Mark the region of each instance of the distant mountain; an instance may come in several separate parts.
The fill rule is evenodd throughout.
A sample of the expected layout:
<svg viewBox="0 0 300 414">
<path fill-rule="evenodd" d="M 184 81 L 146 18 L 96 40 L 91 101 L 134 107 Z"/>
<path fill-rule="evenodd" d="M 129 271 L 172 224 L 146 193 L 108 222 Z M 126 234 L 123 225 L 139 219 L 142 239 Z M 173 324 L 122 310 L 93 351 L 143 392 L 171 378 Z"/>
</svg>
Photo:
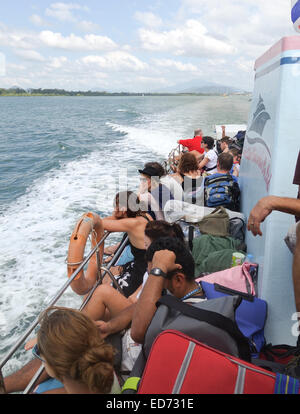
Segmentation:
<svg viewBox="0 0 300 414">
<path fill-rule="evenodd" d="M 155 91 L 157 93 L 198 93 L 219 94 L 247 93 L 242 89 L 210 82 L 200 81 L 191 81 L 185 83 L 179 84 L 169 87 L 160 89 Z"/>
</svg>

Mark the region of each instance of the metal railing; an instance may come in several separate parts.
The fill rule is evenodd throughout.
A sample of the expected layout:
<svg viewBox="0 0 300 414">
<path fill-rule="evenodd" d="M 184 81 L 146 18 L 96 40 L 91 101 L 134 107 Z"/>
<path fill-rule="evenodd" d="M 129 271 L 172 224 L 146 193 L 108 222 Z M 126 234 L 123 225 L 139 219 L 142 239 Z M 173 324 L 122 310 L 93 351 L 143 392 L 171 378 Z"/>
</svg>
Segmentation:
<svg viewBox="0 0 300 414">
<path fill-rule="evenodd" d="M 81 271 L 95 253 L 97 254 L 98 273 L 98 277 L 94 286 L 88 294 L 81 306 L 79 310 L 82 310 L 89 300 L 95 290 L 102 282 L 107 273 L 117 290 L 123 293 L 110 270 L 112 266 L 114 266 L 120 257 L 126 246 L 128 241 L 128 236 L 118 247 L 112 259 L 107 266 L 101 266 L 100 259 L 99 260 L 98 250 L 100 246 L 107 238 L 111 234 L 108 231 L 84 259 L 81 264 L 57 293 L 45 308 L 46 309 L 55 305 L 76 277 Z M 4 394 L 6 393 L 2 371 L 4 366 L 33 331 L 39 323 L 39 315 L 17 342 L 0 363 L 0 394 Z M 38 370 L 22 394 L 27 394 L 31 392 L 36 382 L 44 370 L 43 364 Z"/>
<path fill-rule="evenodd" d="M 176 164 L 176 157 L 179 157 L 182 152 L 183 146 L 180 144 L 172 150 L 169 154 L 167 159 L 164 163 L 164 166 L 167 173 L 174 173 L 174 168 Z"/>
</svg>

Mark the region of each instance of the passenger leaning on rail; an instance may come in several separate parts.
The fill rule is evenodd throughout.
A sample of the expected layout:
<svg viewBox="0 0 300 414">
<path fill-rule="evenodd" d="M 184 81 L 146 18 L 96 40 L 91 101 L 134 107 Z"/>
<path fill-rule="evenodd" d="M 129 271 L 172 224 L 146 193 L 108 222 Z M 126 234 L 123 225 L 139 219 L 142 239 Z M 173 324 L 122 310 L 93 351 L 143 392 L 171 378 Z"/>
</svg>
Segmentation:
<svg viewBox="0 0 300 414">
<path fill-rule="evenodd" d="M 142 210 L 142 206 L 136 194 L 130 191 L 126 191 L 116 194 L 114 205 L 115 207 L 113 216 L 102 219 L 104 230 L 111 232 L 124 232 L 128 234 L 129 242 L 134 260 L 126 265 L 120 267 L 120 273 L 116 278 L 125 296 L 128 297 L 139 287 L 142 282 L 147 265 L 145 260 L 144 233 L 146 224 L 153 219 L 149 214 Z"/>
<path fill-rule="evenodd" d="M 102 219 L 97 216 L 99 223 L 104 231 L 113 232 L 118 232 L 127 233 L 129 239 L 129 243 L 134 260 L 131 262 L 119 267 L 119 272 L 117 280 L 127 297 L 133 293 L 142 282 L 143 275 L 146 269 L 144 242 L 144 232 L 147 222 L 152 220 L 151 216 L 142 210 L 142 206 L 136 194 L 131 191 L 124 191 L 117 194 L 114 201 L 114 208 L 113 215 Z M 97 278 L 97 268 L 95 264 L 91 275 L 91 271 L 86 278 L 83 273 L 71 283 L 71 287 L 76 294 L 85 295 L 92 289 L 96 282 Z"/>
</svg>

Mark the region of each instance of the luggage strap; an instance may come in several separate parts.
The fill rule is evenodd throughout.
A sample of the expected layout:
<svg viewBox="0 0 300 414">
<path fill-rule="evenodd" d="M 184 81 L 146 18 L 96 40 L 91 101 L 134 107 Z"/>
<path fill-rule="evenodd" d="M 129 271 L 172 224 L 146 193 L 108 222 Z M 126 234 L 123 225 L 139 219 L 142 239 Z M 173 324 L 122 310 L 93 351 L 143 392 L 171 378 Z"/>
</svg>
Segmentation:
<svg viewBox="0 0 300 414">
<path fill-rule="evenodd" d="M 137 377 L 129 377 L 125 382 L 122 388 L 122 393 L 127 390 L 132 390 L 136 392 L 138 388 L 139 383 L 141 378 Z"/>
<path fill-rule="evenodd" d="M 189 305 L 181 301 L 175 297 L 171 295 L 166 295 L 161 297 L 156 305 L 163 304 L 180 312 L 185 315 L 193 318 L 198 320 L 206 322 L 216 327 L 225 331 L 235 340 L 237 345 L 240 358 L 246 361 L 251 361 L 251 356 L 250 351 L 249 344 L 247 339 L 238 328 L 237 324 L 230 319 L 220 314 L 215 312 L 197 308 L 194 306 Z"/>
</svg>

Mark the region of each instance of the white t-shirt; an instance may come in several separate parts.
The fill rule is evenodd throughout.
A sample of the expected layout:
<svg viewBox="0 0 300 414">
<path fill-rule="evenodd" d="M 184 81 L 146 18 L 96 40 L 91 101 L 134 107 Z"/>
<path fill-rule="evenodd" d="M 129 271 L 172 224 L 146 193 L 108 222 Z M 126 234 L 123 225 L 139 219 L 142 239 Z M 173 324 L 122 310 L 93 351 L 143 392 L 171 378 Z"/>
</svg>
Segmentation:
<svg viewBox="0 0 300 414">
<path fill-rule="evenodd" d="M 143 277 L 143 281 L 141 290 L 139 291 L 136 297 L 138 299 L 139 299 L 141 292 L 145 285 L 149 275 L 147 271 L 146 271 Z"/>
<path fill-rule="evenodd" d="M 218 156 L 214 149 L 212 149 L 210 150 L 204 154 L 204 158 L 208 158 L 209 160 L 210 161 L 206 164 L 206 168 L 209 169 L 213 167 L 216 167 L 212 170 L 208 171 L 210 175 L 216 172 L 217 172 L 217 164 Z"/>
</svg>

